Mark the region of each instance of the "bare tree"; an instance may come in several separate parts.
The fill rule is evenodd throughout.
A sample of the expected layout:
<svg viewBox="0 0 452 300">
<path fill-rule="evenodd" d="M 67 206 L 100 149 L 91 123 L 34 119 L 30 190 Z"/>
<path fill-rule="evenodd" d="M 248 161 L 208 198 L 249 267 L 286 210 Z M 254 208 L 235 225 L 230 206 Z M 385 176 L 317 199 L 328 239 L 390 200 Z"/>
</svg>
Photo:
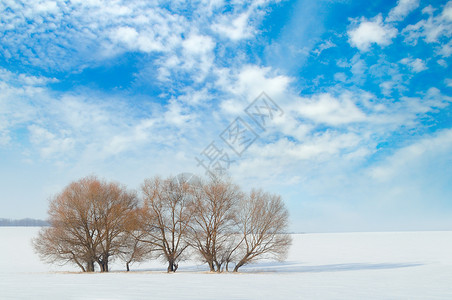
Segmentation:
<svg viewBox="0 0 452 300">
<path fill-rule="evenodd" d="M 242 236 L 235 231 L 231 231 L 226 235 L 227 237 L 224 242 L 221 246 L 217 251 L 217 259 L 221 267 L 221 271 L 229 272 L 229 263 L 236 262 L 239 258 L 239 250 L 241 245 L 243 241 Z M 234 230 L 238 230 L 238 228 L 234 226 Z"/>
<path fill-rule="evenodd" d="M 148 243 L 146 243 L 132 235 L 125 234 L 123 238 L 122 246 L 118 255 L 121 260 L 125 262 L 126 271 L 130 271 L 130 267 L 132 263 L 137 262 L 141 262 L 151 257 L 152 249 Z"/>
<path fill-rule="evenodd" d="M 33 240 L 33 245 L 36 251 L 39 255 L 41 259 L 50 263 L 58 263 L 63 265 L 67 263 L 74 263 L 84 272 L 94 272 L 94 264 L 95 260 L 93 259 L 89 250 L 89 245 L 80 241 L 75 241 L 75 236 L 68 231 L 62 230 L 62 227 L 50 227 L 41 230 L 38 235 L 38 237 Z"/>
<path fill-rule="evenodd" d="M 98 254 L 96 258 L 102 272 L 108 272 L 108 264 L 111 257 L 113 258 L 119 254 L 122 248 L 123 236 L 126 231 L 125 224 L 130 217 L 137 205 L 137 201 L 136 194 L 132 192 L 128 192 L 125 187 L 116 183 L 96 182 L 92 182 L 94 192 L 97 192 L 93 198 L 94 218 L 94 225 L 97 229 L 97 233 L 99 237 L 97 246 Z"/>
<path fill-rule="evenodd" d="M 151 258 L 152 253 L 154 249 L 153 245 L 143 241 L 146 237 L 146 233 L 141 230 L 141 216 L 142 210 L 141 208 L 137 208 L 129 214 L 125 224 L 125 230 L 122 234 L 121 241 L 121 247 L 118 255 L 121 260 L 125 262 L 127 272 L 130 271 L 130 265 L 135 262 L 141 262 L 147 259 Z"/>
<path fill-rule="evenodd" d="M 188 192 L 189 186 L 187 182 L 170 178 L 164 180 L 158 177 L 151 179 L 147 179 L 142 186 L 142 190 L 144 197 L 144 202 L 142 223 L 143 229 L 147 235 L 146 241 L 154 246 L 158 256 L 162 257 L 168 264 L 167 272 L 174 272 L 177 270 L 179 263 L 184 257 L 184 253 L 188 246 L 186 237 L 191 217 L 189 209 L 191 202 L 191 196 Z"/>
<path fill-rule="evenodd" d="M 233 271 L 236 272 L 244 265 L 262 258 L 275 258 L 282 261 L 286 256 L 291 243 L 291 237 L 287 234 L 288 224 L 288 212 L 280 196 L 266 193 L 260 190 L 253 190 L 244 202 L 242 202 L 239 215 L 238 214 L 242 237 L 238 245 L 239 258 Z"/>
<path fill-rule="evenodd" d="M 236 223 L 235 217 L 237 213 L 238 205 L 243 195 L 238 186 L 233 184 L 229 181 L 218 177 L 213 177 L 207 182 L 202 183 L 191 189 L 194 200 L 192 207 L 193 220 L 191 223 L 191 245 L 196 249 L 202 260 L 208 264 L 211 271 L 221 272 L 223 264 L 228 262 L 233 251 L 232 250 L 230 241 L 234 233 L 234 227 Z"/>
<path fill-rule="evenodd" d="M 228 271 L 229 264 L 235 262 L 234 272 L 238 271 L 242 266 L 261 259 L 284 259 L 291 243 L 291 237 L 287 234 L 288 222 L 288 212 L 280 196 L 254 190 L 246 197 L 238 186 L 223 178 L 213 176 L 207 181 L 190 182 L 183 177 L 163 179 L 159 177 L 145 180 L 141 188 L 143 195 L 143 205 L 139 207 L 136 194 L 127 190 L 124 186 L 99 180 L 95 177 L 87 177 L 72 183 L 50 200 L 49 215 L 50 227 L 43 228 L 33 242 L 35 250 L 43 260 L 53 263 L 72 263 L 80 267 L 83 272 L 94 272 L 96 262 L 102 272 L 108 272 L 109 262 L 116 257 L 122 258 L 129 272 L 131 263 L 141 261 L 154 255 L 168 262 L 168 272 L 176 272 L 180 262 L 187 257 L 188 247 L 191 245 L 202 261 L 206 262 L 212 272 Z"/>
<path fill-rule="evenodd" d="M 69 185 L 51 200 L 49 211 L 49 222 L 51 227 L 42 229 L 39 235 L 34 241 L 35 250 L 44 260 L 52 262 L 71 262 L 76 264 L 85 272 L 94 272 L 94 263 L 97 262 L 102 272 L 107 272 L 109 259 L 119 254 L 121 249 L 123 240 L 122 236 L 125 230 L 124 225 L 129 215 L 137 205 L 136 195 L 126 190 L 125 186 L 115 183 L 109 183 L 100 180 L 95 177 L 86 177 Z"/>
</svg>

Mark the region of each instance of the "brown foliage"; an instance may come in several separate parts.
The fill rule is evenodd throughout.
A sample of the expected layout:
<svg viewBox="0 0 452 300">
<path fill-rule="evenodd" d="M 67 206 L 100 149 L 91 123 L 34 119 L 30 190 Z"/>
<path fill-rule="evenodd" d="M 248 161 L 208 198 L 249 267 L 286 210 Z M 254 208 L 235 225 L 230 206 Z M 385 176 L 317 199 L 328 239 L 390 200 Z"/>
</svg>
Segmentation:
<svg viewBox="0 0 452 300">
<path fill-rule="evenodd" d="M 89 272 L 94 271 L 94 263 L 97 262 L 102 272 L 108 271 L 108 263 L 111 258 L 119 254 L 121 250 L 126 221 L 137 206 L 136 195 L 126 190 L 125 186 L 115 183 L 109 183 L 100 180 L 95 177 L 87 177 L 70 184 L 50 201 L 49 220 L 51 227 L 43 229 L 34 241 L 35 251 L 45 260 L 52 262 L 71 262 L 76 264 L 84 271 Z"/>
<path fill-rule="evenodd" d="M 288 212 L 280 196 L 254 190 L 246 196 L 238 186 L 223 178 L 213 176 L 207 181 L 188 182 L 182 178 L 170 178 L 164 179 L 157 177 L 145 180 L 142 186 L 143 204 L 139 207 L 136 194 L 127 190 L 124 186 L 99 180 L 95 177 L 87 177 L 70 184 L 50 201 L 49 216 L 50 227 L 42 229 L 37 238 L 33 241 L 35 249 L 42 259 L 52 263 L 75 263 L 85 272 L 94 272 L 96 262 L 102 272 L 108 271 L 108 262 L 117 257 L 124 261 L 128 271 L 131 263 L 154 257 L 160 258 L 168 263 L 168 272 L 176 272 L 180 261 L 186 259 L 189 248 L 192 248 L 202 261 L 207 263 L 212 272 L 228 271 L 228 264 L 235 263 L 234 272 L 238 271 L 240 267 L 260 259 L 285 259 L 292 240 L 287 233 L 288 225 Z"/>
</svg>

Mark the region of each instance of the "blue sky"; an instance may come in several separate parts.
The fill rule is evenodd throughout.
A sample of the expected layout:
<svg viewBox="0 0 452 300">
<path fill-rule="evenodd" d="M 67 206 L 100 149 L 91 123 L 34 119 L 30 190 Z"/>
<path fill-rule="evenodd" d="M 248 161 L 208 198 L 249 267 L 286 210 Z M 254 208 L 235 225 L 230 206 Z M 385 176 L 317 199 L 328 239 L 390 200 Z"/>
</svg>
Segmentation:
<svg viewBox="0 0 452 300">
<path fill-rule="evenodd" d="M 131 188 L 138 188 L 144 179 L 158 174 L 164 176 L 188 172 L 202 175 L 205 171 L 195 158 L 211 158 L 214 150 L 222 160 L 216 162 L 243 188 L 260 187 L 283 196 L 291 213 L 291 230 L 302 232 L 388 230 L 452 230 L 452 71 L 452 1 L 401 0 L 397 1 L 194 1 L 189 4 L 179 1 L 5 1 L 0 4 L 0 217 L 15 218 L 30 217 L 45 218 L 49 198 L 71 181 L 92 174 L 127 184 Z M 261 128 L 244 110 L 255 100 L 262 101 L 261 92 L 267 94 L 274 113 Z M 253 139 L 242 151 L 234 152 L 226 140 L 237 117 Z"/>
</svg>

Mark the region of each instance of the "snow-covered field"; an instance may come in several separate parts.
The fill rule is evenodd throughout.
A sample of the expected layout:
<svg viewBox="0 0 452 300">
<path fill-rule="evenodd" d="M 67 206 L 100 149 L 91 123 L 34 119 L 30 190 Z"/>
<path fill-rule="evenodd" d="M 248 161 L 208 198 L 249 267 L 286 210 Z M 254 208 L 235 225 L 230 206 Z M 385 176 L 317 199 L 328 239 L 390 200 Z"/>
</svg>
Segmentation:
<svg viewBox="0 0 452 300">
<path fill-rule="evenodd" d="M 112 265 L 114 272 L 89 274 L 78 273 L 77 269 L 69 266 L 57 267 L 41 263 L 32 250 L 30 239 L 36 235 L 38 228 L 16 228 L 0 227 L 0 299 L 271 299 L 452 299 L 452 232 L 355 233 L 309 234 L 293 235 L 294 241 L 287 261 L 283 263 L 268 262 L 244 267 L 241 274 L 208 274 L 205 266 L 193 262 L 182 262 L 177 274 L 166 274 L 164 264 L 154 263 L 132 266 L 133 272 L 125 273 L 121 264 Z"/>
</svg>

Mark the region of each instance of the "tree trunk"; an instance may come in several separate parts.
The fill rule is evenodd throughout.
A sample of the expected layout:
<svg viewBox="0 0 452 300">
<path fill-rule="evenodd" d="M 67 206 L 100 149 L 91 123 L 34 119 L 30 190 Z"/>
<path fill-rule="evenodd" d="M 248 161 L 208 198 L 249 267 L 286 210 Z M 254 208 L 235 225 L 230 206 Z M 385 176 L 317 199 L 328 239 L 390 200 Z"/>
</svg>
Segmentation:
<svg viewBox="0 0 452 300">
<path fill-rule="evenodd" d="M 168 266 L 167 271 L 168 273 L 172 272 L 176 272 L 177 268 L 178 268 L 178 264 L 173 260 L 169 260 L 168 262 Z"/>
<path fill-rule="evenodd" d="M 87 272 L 84 266 L 76 259 L 74 259 L 75 263 L 81 268 L 82 272 Z"/>
<path fill-rule="evenodd" d="M 98 262 L 101 272 L 107 272 L 109 271 L 108 266 L 108 259 L 106 259 L 102 260 L 98 261 Z"/>
<path fill-rule="evenodd" d="M 88 261 L 86 264 L 86 272 L 94 272 L 94 261 Z"/>
<path fill-rule="evenodd" d="M 126 262 L 126 271 L 129 272 L 130 270 L 129 266 L 129 262 Z"/>
<path fill-rule="evenodd" d="M 215 260 L 216 269 L 217 267 L 216 272 L 220 273 L 221 271 L 221 264 L 216 261 Z"/>
<path fill-rule="evenodd" d="M 242 266 L 246 264 L 250 261 L 250 256 L 248 252 L 236 265 L 233 272 L 238 272 L 238 269 Z"/>
<path fill-rule="evenodd" d="M 168 261 L 168 266 L 167 271 L 168 273 L 173 272 L 174 272 L 174 265 L 172 261 Z"/>
<path fill-rule="evenodd" d="M 210 272 L 215 272 L 215 269 L 213 261 L 209 261 L 208 263 L 210 270 Z"/>
<path fill-rule="evenodd" d="M 234 268 L 233 272 L 238 272 L 238 269 L 245 264 L 245 261 L 244 260 L 240 260 L 242 261 L 238 262 Z"/>
</svg>

